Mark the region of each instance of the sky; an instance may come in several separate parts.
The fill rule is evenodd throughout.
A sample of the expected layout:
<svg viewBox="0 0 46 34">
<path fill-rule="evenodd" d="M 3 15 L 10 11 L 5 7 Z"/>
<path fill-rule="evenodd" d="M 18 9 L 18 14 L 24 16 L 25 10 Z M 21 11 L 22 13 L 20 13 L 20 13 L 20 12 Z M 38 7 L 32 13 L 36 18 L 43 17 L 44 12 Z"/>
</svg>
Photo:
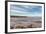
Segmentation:
<svg viewBox="0 0 46 34">
<path fill-rule="evenodd" d="M 13 16 L 42 16 L 42 6 L 38 6 L 32 5 L 19 5 L 11 4 L 10 7 L 10 15 Z"/>
</svg>

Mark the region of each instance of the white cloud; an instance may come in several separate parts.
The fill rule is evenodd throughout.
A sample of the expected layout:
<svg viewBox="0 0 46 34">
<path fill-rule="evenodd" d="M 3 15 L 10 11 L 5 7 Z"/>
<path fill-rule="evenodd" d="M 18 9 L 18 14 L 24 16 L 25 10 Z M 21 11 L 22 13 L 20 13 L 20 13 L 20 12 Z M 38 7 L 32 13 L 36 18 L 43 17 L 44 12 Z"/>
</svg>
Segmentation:
<svg viewBox="0 0 46 34">
<path fill-rule="evenodd" d="M 29 12 L 21 11 L 15 10 L 11 10 L 11 12 L 20 13 L 27 13 Z"/>
</svg>

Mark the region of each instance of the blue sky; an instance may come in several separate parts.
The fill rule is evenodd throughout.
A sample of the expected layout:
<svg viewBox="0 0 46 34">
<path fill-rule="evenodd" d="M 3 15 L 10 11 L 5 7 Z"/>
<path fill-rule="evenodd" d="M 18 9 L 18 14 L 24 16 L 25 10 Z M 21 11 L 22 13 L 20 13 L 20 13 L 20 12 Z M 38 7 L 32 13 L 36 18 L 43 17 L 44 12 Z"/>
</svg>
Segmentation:
<svg viewBox="0 0 46 34">
<path fill-rule="evenodd" d="M 10 15 L 13 16 L 42 16 L 42 6 L 38 6 L 32 5 L 17 5 L 11 4 L 10 7 Z"/>
</svg>

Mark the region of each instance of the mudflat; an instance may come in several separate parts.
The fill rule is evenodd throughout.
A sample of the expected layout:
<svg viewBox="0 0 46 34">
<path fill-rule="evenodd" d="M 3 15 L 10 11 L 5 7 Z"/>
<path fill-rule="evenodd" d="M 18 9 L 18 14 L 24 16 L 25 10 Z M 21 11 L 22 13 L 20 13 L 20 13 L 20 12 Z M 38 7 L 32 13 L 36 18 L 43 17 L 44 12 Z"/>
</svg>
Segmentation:
<svg viewBox="0 0 46 34">
<path fill-rule="evenodd" d="M 33 17 L 21 16 L 11 16 L 10 19 L 10 28 L 13 29 L 20 29 L 31 28 L 41 28 L 42 24 L 42 18 L 40 17 Z"/>
</svg>

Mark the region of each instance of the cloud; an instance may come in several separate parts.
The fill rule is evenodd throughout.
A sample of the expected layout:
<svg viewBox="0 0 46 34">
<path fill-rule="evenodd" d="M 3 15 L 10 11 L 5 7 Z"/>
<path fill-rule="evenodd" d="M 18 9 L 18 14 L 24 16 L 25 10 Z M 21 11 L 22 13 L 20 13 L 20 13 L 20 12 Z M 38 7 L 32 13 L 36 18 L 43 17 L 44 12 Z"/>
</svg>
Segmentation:
<svg viewBox="0 0 46 34">
<path fill-rule="evenodd" d="M 30 5 L 32 6 L 28 5 L 11 5 L 11 11 L 13 15 L 21 15 L 30 16 L 34 15 L 32 16 L 38 16 L 36 15 L 41 16 L 42 11 L 42 7 L 40 6 L 34 6 Z"/>
<path fill-rule="evenodd" d="M 11 10 L 11 12 L 18 13 L 24 13 L 22 14 L 27 13 L 29 12 L 27 12 L 16 10 Z"/>
</svg>

